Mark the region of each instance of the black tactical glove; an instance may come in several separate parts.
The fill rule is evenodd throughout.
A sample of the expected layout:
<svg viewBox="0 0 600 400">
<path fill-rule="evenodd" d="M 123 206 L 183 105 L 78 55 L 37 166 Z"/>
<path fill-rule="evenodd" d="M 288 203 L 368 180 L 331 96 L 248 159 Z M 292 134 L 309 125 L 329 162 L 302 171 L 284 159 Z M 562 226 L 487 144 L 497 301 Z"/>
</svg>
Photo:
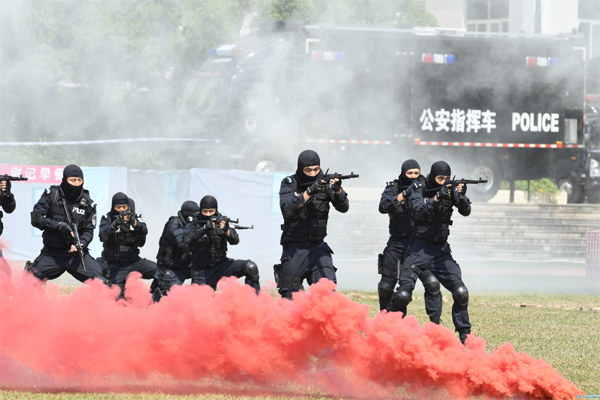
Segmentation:
<svg viewBox="0 0 600 400">
<path fill-rule="evenodd" d="M 339 192 L 337 191 L 341 190 L 342 185 L 342 181 L 340 180 L 339 180 L 333 184 L 332 187 L 332 188 L 334 192 Z"/>
<path fill-rule="evenodd" d="M 129 224 L 127 225 L 134 226 L 136 221 L 137 221 L 137 219 L 135 215 L 136 214 L 131 214 L 131 215 L 127 223 Z"/>
<path fill-rule="evenodd" d="M 58 229 L 65 238 L 71 238 L 72 229 L 71 228 L 68 224 L 64 222 L 60 222 L 57 227 Z"/>
<path fill-rule="evenodd" d="M 209 220 L 204 224 L 203 229 L 206 231 L 208 231 L 214 228 L 215 226 L 213 220 Z"/>
<path fill-rule="evenodd" d="M 446 186 L 442 186 L 438 192 L 437 195 L 438 199 L 442 199 L 449 198 L 450 196 L 450 188 Z"/>
<path fill-rule="evenodd" d="M 12 185 L 10 180 L 5 180 L 7 181 L 2 181 L 6 183 L 5 189 L 2 191 L 2 195 L 9 196 L 10 196 L 11 187 Z"/>
<path fill-rule="evenodd" d="M 124 222 L 124 221 L 121 215 L 118 215 L 115 219 L 112 224 L 114 228 L 114 229 L 118 229 Z"/>
<path fill-rule="evenodd" d="M 402 192 L 403 197 L 406 199 L 410 197 L 412 195 L 413 191 L 421 187 L 421 183 L 417 181 L 415 181 L 407 188 Z"/>
<path fill-rule="evenodd" d="M 318 178 L 311 186 L 307 188 L 306 193 L 310 196 L 314 195 L 314 194 L 323 192 L 325 189 L 324 185 Z"/>
<path fill-rule="evenodd" d="M 467 186 L 468 185 L 464 184 L 461 191 L 460 192 L 464 198 L 465 194 L 466 196 L 467 190 Z"/>
</svg>

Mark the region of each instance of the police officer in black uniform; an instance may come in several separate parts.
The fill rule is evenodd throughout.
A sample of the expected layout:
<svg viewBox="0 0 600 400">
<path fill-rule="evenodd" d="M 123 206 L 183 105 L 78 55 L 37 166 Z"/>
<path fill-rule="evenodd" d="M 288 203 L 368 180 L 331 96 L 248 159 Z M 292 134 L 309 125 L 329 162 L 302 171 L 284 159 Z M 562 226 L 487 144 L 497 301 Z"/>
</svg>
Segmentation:
<svg viewBox="0 0 600 400">
<path fill-rule="evenodd" d="M 96 204 L 90 197 L 88 191 L 83 188 L 83 173 L 80 167 L 73 165 L 68 165 L 63 171 L 62 184 L 47 189 L 36 204 L 31 214 L 31 225 L 43 231 L 43 248 L 40 255 L 33 263 L 27 263 L 25 269 L 41 280 L 49 280 L 56 279 L 66 271 L 81 282 L 91 278 L 97 278 L 105 282 L 101 268 L 89 254 L 87 247 L 93 239 L 93 235 L 96 224 Z M 83 250 L 84 267 L 77 250 L 75 238 L 63 205 L 63 199 L 66 203 L 67 210 L 71 215 L 71 220 L 76 224 Z"/>
<path fill-rule="evenodd" d="M 412 299 L 412 293 L 417 278 L 421 279 L 432 294 L 442 285 L 452 293 L 454 301 L 452 309 L 453 323 L 463 344 L 471 328 L 468 312 L 468 291 L 462 279 L 461 269 L 452 256 L 450 246 L 447 241 L 449 234 L 449 226 L 453 224 L 451 218 L 454 206 L 458 209 L 460 215 L 469 216 L 471 212 L 470 200 L 466 197 L 466 185 L 458 185 L 455 190 L 443 183 L 451 177 L 451 168 L 445 161 L 438 161 L 432 165 L 431 170 L 424 183 L 414 182 L 410 189 L 410 207 L 413 218 L 413 243 L 402 267 L 400 285 L 393 298 L 394 307 L 406 314 L 406 308 Z M 442 305 L 441 296 L 431 296 L 425 299 L 429 317 L 433 320 L 441 315 Z"/>
<path fill-rule="evenodd" d="M 192 283 L 209 285 L 215 290 L 219 280 L 223 277 L 234 276 L 238 278 L 245 276 L 245 283 L 255 289 L 257 293 L 260 291 L 259 272 L 257 265 L 252 260 L 236 260 L 227 258 L 227 244 L 238 245 L 239 237 L 235 229 L 230 226 L 225 217 L 219 221 L 219 217 L 223 217 L 218 210 L 218 203 L 215 197 L 208 195 L 202 198 L 200 202 L 200 214 L 188 222 L 184 230 L 184 241 L 191 252 L 192 270 L 191 274 Z"/>
<path fill-rule="evenodd" d="M 280 205 L 284 220 L 281 242 L 283 249 L 281 264 L 275 266 L 275 278 L 278 284 L 278 289 L 281 296 L 290 299 L 293 293 L 303 288 L 302 283 L 305 278 L 309 285 L 315 283 L 321 278 L 325 278 L 337 283 L 332 257 L 333 252 L 324 239 L 327 234 L 327 221 L 331 203 L 337 211 L 344 213 L 348 211 L 349 205 L 347 194 L 342 188 L 340 179 L 333 179 L 328 182 L 324 182 L 319 178 L 324 174 L 320 168 L 320 159 L 317 153 L 311 150 L 306 150 L 299 155 L 296 173 L 283 179 L 280 190 Z"/>
<path fill-rule="evenodd" d="M 0 183 L 0 209 L 1 207 L 0 214 L 0 237 L 3 232 L 3 225 L 2 220 L 3 214 L 2 209 L 7 213 L 11 213 L 15 210 L 16 206 L 16 202 L 14 196 L 11 192 L 11 182 L 7 180 L 2 180 Z M 10 268 L 5 262 L 0 262 L 1 267 L 3 272 L 7 274 L 9 278 L 13 275 Z M 0 259 L 4 258 L 3 257 L 2 249 L 0 247 Z"/>
<path fill-rule="evenodd" d="M 143 279 L 152 279 L 156 272 L 157 266 L 155 262 L 139 257 L 139 248 L 144 246 L 148 232 L 147 226 L 141 216 L 135 214 L 135 210 L 129 208 L 132 202 L 125 193 L 119 192 L 112 197 L 112 209 L 101 218 L 99 237 L 103 244 L 102 258 L 107 262 L 106 276 L 110 285 L 117 284 L 121 289 L 121 297 L 123 299 L 126 279 L 130 272 L 136 271 L 141 273 Z"/>
<path fill-rule="evenodd" d="M 379 255 L 378 270 L 381 277 L 378 287 L 380 310 L 394 311 L 390 305 L 395 287 L 398 282 L 398 268 L 407 256 L 411 242 L 411 217 L 408 202 L 410 187 L 415 180 L 423 181 L 424 177 L 420 173 L 420 167 L 417 161 L 411 159 L 403 162 L 399 178 L 389 183 L 382 194 L 379 206 L 379 212 L 389 216 L 389 229 L 390 237 L 383 253 Z M 425 295 L 427 299 L 431 294 L 427 289 Z M 440 296 L 438 283 L 437 295 Z M 424 286 L 429 286 L 424 282 Z"/>
<path fill-rule="evenodd" d="M 165 296 L 173 285 L 182 285 L 185 280 L 190 278 L 190 262 L 189 251 L 183 240 L 183 230 L 190 217 L 195 218 L 199 212 L 199 208 L 198 204 L 192 201 L 185 201 L 177 215 L 170 217 L 163 230 L 162 236 L 159 240 L 159 250 L 157 256 L 157 268 L 154 279 L 151 286 L 154 301 L 159 301 L 161 297 Z"/>
</svg>

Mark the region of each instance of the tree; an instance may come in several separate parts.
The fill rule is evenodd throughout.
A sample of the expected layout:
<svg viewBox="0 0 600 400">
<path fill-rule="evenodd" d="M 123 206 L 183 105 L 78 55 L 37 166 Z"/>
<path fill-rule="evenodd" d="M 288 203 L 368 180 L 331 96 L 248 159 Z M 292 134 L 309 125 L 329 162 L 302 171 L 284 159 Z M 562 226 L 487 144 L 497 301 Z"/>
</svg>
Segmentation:
<svg viewBox="0 0 600 400">
<path fill-rule="evenodd" d="M 280 22 L 297 19 L 312 23 L 316 22 L 395 26 L 437 26 L 437 21 L 433 15 L 429 13 L 424 5 L 414 0 L 264 0 L 257 6 L 261 20 L 271 20 Z"/>
</svg>

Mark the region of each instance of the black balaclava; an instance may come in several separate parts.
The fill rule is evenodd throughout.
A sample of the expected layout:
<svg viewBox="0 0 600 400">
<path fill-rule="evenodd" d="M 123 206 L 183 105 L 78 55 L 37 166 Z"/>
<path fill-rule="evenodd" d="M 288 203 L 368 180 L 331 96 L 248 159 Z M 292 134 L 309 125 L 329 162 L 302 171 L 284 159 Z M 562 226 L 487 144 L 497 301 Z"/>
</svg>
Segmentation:
<svg viewBox="0 0 600 400">
<path fill-rule="evenodd" d="M 439 161 L 434 163 L 431 167 L 430 173 L 427 178 L 428 182 L 428 186 L 431 188 L 437 188 L 442 186 L 436 182 L 435 179 L 436 176 L 451 176 L 451 168 L 445 161 Z"/>
<path fill-rule="evenodd" d="M 205 209 L 213 209 L 217 210 L 215 213 L 215 216 L 218 212 L 218 207 L 218 203 L 216 198 L 210 195 L 206 195 L 201 199 L 200 204 L 200 211 L 204 210 Z M 199 216 L 201 220 L 207 220 L 211 218 L 213 216 L 204 216 L 201 212 Z"/>
<path fill-rule="evenodd" d="M 399 179 L 404 187 L 412 184 L 413 181 L 414 180 L 406 176 L 407 171 L 413 169 L 419 169 L 420 172 L 420 167 L 417 161 L 413 159 L 410 159 L 405 161 L 402 165 L 401 174 L 399 175 Z"/>
<path fill-rule="evenodd" d="M 191 216 L 195 216 L 200 210 L 198 204 L 193 201 L 186 201 L 182 204 L 180 212 L 186 219 Z"/>
<path fill-rule="evenodd" d="M 129 209 L 134 215 L 135 213 L 135 203 L 133 199 L 129 198 L 128 199 Z"/>
<path fill-rule="evenodd" d="M 125 194 L 121 192 L 117 192 L 112 198 L 112 205 L 111 212 L 114 216 L 115 215 L 120 213 L 115 210 L 115 206 L 125 204 L 129 205 L 129 199 L 126 194 Z"/>
<path fill-rule="evenodd" d="M 83 173 L 80 167 L 76 165 L 72 164 L 64 168 L 63 173 L 63 178 L 60 186 L 61 186 L 67 200 L 67 201 L 71 202 L 75 201 L 82 195 L 83 191 L 83 184 L 80 186 L 76 186 L 72 185 L 67 182 L 67 178 L 76 177 L 83 179 Z"/>
<path fill-rule="evenodd" d="M 319 155 L 314 151 L 310 150 L 306 150 L 299 154 L 296 175 L 301 185 L 305 185 L 312 184 L 316 179 L 316 177 L 311 177 L 305 174 L 303 170 L 305 167 L 316 166 L 320 166 L 320 160 Z M 322 171 L 318 174 L 321 175 Z"/>
</svg>

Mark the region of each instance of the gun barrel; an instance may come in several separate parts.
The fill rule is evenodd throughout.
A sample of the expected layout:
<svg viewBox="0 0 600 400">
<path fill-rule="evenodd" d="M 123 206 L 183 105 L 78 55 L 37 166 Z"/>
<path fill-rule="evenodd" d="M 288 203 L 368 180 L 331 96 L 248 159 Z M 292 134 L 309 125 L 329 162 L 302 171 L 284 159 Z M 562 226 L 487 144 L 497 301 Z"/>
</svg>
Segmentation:
<svg viewBox="0 0 600 400">
<path fill-rule="evenodd" d="M 19 177 L 11 176 L 6 174 L 4 175 L 0 175 L 0 181 L 27 181 L 28 179 L 27 177 L 23 177 L 21 174 Z"/>
<path fill-rule="evenodd" d="M 234 225 L 233 228 L 237 230 L 243 230 L 254 229 L 254 228 L 253 224 L 251 227 L 240 226 L 238 225 Z"/>
<path fill-rule="evenodd" d="M 332 174 L 326 174 L 320 179 L 327 181 L 332 179 L 336 179 L 344 180 L 348 179 L 359 178 L 359 174 L 354 174 L 354 172 L 350 172 L 352 173 L 345 175 L 336 173 Z"/>
<path fill-rule="evenodd" d="M 78 253 L 79 253 L 80 259 L 82 265 L 82 269 L 87 273 L 87 269 L 85 265 L 83 253 L 83 247 L 80 240 L 79 234 L 77 230 L 77 227 L 75 223 L 72 223 L 72 228 L 77 245 L 76 245 Z"/>
<path fill-rule="evenodd" d="M 478 180 L 474 180 L 462 179 L 460 180 L 453 180 L 448 182 L 448 184 L 472 184 L 477 184 L 486 183 L 489 181 L 480 179 Z"/>
</svg>

